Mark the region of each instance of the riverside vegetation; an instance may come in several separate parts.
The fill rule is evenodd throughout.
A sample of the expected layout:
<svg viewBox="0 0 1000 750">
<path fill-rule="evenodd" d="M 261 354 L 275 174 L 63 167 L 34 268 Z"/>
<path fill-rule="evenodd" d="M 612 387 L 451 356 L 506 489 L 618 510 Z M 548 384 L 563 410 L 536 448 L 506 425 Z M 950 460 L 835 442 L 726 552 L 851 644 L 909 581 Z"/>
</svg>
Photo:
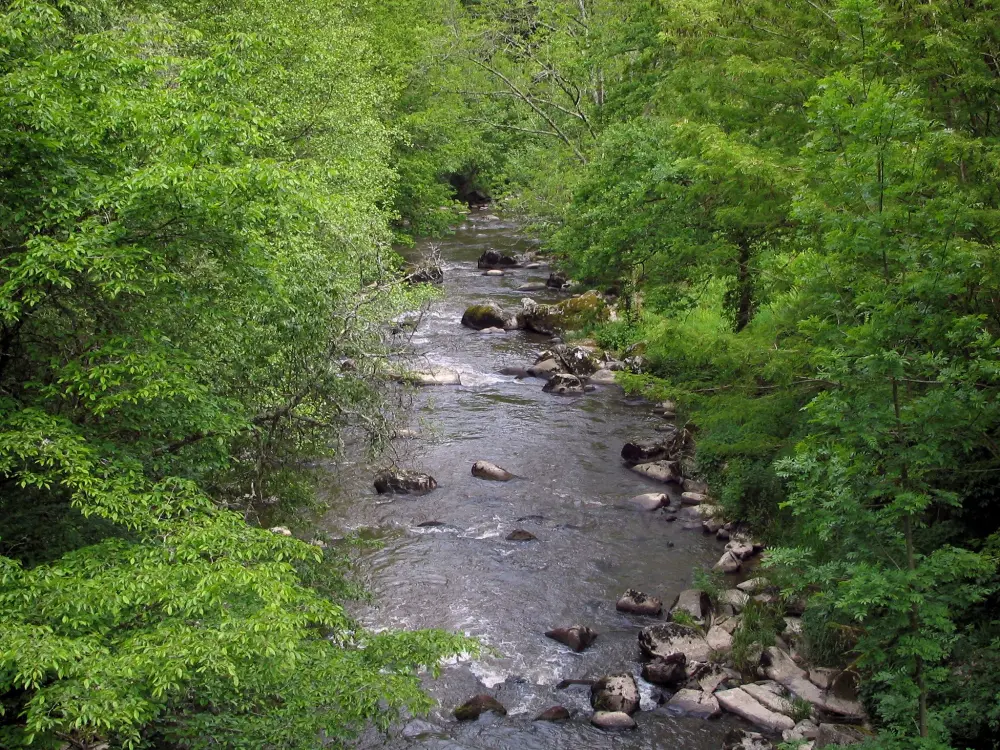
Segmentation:
<svg viewBox="0 0 1000 750">
<path fill-rule="evenodd" d="M 1000 731 L 998 414 L 1000 14 L 990 3 L 857 0 L 432 0 L 263 2 L 10 0 L 0 16 L 0 747 L 310 747 L 347 742 L 371 721 L 385 727 L 398 707 L 426 707 L 415 672 L 472 645 L 445 632 L 367 634 L 346 616 L 340 602 L 353 595 L 345 545 L 325 549 L 262 529 L 258 521 L 310 501 L 313 478 L 307 464 L 363 430 L 376 449 L 389 432 L 387 323 L 426 294 L 406 284 L 391 242 L 445 229 L 455 216 L 453 192 L 490 191 L 530 218 L 551 253 L 578 282 L 618 296 L 618 321 L 593 324 L 588 333 L 643 365 L 618 376 L 626 389 L 678 403 L 678 420 L 697 436 L 696 466 L 731 519 L 747 522 L 768 542 L 769 574 L 789 599 L 806 597 L 805 634 L 811 659 L 859 672 L 880 748 L 995 748 Z"/>
</svg>

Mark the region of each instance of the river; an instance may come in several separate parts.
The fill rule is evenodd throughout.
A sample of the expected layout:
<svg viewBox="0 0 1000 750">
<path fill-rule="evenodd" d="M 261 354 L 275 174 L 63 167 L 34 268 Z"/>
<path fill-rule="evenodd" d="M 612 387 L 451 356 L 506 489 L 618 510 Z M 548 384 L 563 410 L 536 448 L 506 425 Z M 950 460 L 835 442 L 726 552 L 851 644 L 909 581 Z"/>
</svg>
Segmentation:
<svg viewBox="0 0 1000 750">
<path fill-rule="evenodd" d="M 713 538 L 666 521 L 664 514 L 638 511 L 622 504 L 631 496 L 664 488 L 629 471 L 618 457 L 623 443 L 633 436 L 650 436 L 659 420 L 646 402 L 626 398 L 617 385 L 574 398 L 543 393 L 541 380 L 498 375 L 504 367 L 530 365 L 548 339 L 522 331 L 488 336 L 461 327 L 460 320 L 466 306 L 491 299 L 512 308 L 526 295 L 541 301 L 560 299 L 558 291 L 528 295 L 514 291 L 523 282 L 545 280 L 549 270 L 514 269 L 502 277 L 483 276 L 475 261 L 486 248 L 522 253 L 534 244 L 513 224 L 475 211 L 453 235 L 438 243 L 444 264 L 443 296 L 422 318 L 410 342 L 427 363 L 460 371 L 463 385 L 426 387 L 416 393 L 410 427 L 418 437 L 394 441 L 393 456 L 400 466 L 430 473 L 440 486 L 425 496 L 376 497 L 369 471 L 341 471 L 327 489 L 331 508 L 325 522 L 330 529 L 364 530 L 381 541 L 382 547 L 363 556 L 360 572 L 374 599 L 356 613 L 369 628 L 441 628 L 469 633 L 496 649 L 500 655 L 448 665 L 427 687 L 441 705 L 428 718 L 410 723 L 392 738 L 365 744 L 393 748 L 552 750 L 563 748 L 717 750 L 732 718 L 711 722 L 672 715 L 655 701 L 657 689 L 641 680 L 637 633 L 654 620 L 617 613 L 614 602 L 630 586 L 663 599 L 667 607 L 692 581 L 692 572 L 717 560 L 722 545 Z M 588 687 L 555 688 L 561 680 L 594 678 L 622 671 L 635 673 L 643 693 L 643 711 L 636 715 L 638 730 L 612 735 L 591 727 Z M 508 708 L 508 717 L 456 723 L 450 711 L 476 693 L 492 693 Z M 580 655 L 543 636 L 547 629 L 575 624 L 589 625 L 601 633 L 596 643 Z M 471 477 L 471 464 L 479 459 L 495 462 L 519 477 L 505 484 Z M 558 703 L 576 712 L 572 720 L 561 724 L 531 721 L 542 710 Z M 515 527 L 533 532 L 538 541 L 519 543 L 504 540 Z M 443 526 L 420 527 L 431 520 Z"/>
</svg>

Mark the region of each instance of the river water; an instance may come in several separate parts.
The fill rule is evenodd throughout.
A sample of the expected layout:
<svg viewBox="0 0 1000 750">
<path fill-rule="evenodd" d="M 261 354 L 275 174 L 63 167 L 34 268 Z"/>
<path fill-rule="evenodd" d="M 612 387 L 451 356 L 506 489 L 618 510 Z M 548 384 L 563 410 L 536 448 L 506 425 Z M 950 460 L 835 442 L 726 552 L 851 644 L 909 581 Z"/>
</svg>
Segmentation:
<svg viewBox="0 0 1000 750">
<path fill-rule="evenodd" d="M 440 705 L 430 716 L 406 725 L 394 738 L 365 744 L 393 748 L 552 750 L 563 748 L 717 750 L 732 719 L 711 722 L 673 715 L 655 703 L 656 689 L 639 679 L 638 631 L 655 620 L 617 613 L 614 602 L 630 586 L 663 599 L 667 607 L 691 583 L 693 570 L 711 564 L 720 555 L 720 542 L 653 514 L 624 506 L 630 496 L 664 488 L 625 469 L 618 457 L 623 443 L 631 437 L 653 435 L 660 418 L 651 414 L 649 403 L 628 399 L 616 385 L 573 398 L 542 393 L 543 381 L 497 374 L 505 367 L 529 366 L 548 339 L 524 332 L 485 336 L 460 326 L 465 307 L 490 299 L 513 308 L 524 295 L 543 301 L 559 299 L 558 291 L 527 295 L 514 290 L 525 281 L 545 281 L 548 269 L 508 271 L 504 277 L 484 277 L 475 262 L 488 247 L 513 253 L 530 249 L 533 243 L 512 224 L 475 211 L 454 235 L 439 243 L 445 271 L 444 294 L 422 318 L 410 342 L 424 362 L 460 371 L 463 385 L 424 387 L 416 394 L 410 427 L 419 436 L 395 441 L 392 458 L 401 466 L 431 473 L 440 486 L 425 496 L 378 497 L 371 486 L 372 470 L 339 471 L 329 489 L 331 508 L 325 524 L 331 529 L 364 530 L 383 544 L 363 557 L 360 570 L 374 600 L 356 613 L 369 628 L 440 628 L 475 635 L 499 654 L 449 665 L 427 687 Z M 563 679 L 591 679 L 624 671 L 635 673 L 643 694 L 643 711 L 636 715 L 638 731 L 610 735 L 591 726 L 588 687 L 555 688 Z M 495 695 L 509 710 L 506 719 L 488 715 L 478 722 L 456 723 L 450 711 L 476 693 Z M 589 625 L 601 633 L 596 643 L 580 655 L 543 636 L 547 629 L 575 624 Z M 479 459 L 495 462 L 519 477 L 505 484 L 472 478 L 471 464 Z M 558 703 L 575 712 L 572 721 L 560 724 L 531 721 L 542 710 Z M 525 543 L 504 541 L 515 527 L 531 531 L 539 540 Z M 445 525 L 420 527 L 431 520 Z"/>
</svg>

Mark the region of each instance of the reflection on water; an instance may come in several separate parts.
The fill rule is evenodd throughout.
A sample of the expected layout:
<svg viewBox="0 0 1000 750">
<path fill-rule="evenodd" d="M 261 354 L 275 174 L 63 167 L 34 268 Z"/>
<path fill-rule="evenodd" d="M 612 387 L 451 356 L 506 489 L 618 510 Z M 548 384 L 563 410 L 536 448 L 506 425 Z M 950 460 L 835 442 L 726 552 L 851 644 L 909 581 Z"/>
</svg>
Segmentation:
<svg viewBox="0 0 1000 750">
<path fill-rule="evenodd" d="M 385 546 L 366 554 L 361 570 L 374 600 L 356 613 L 371 628 L 444 628 L 476 635 L 501 654 L 475 662 L 458 660 L 427 686 L 441 704 L 432 715 L 408 724 L 390 740 L 369 734 L 363 747 L 450 749 L 627 749 L 716 750 L 731 720 L 709 722 L 673 716 L 656 706 L 655 689 L 641 681 L 644 711 L 637 715 L 638 731 L 616 736 L 590 727 L 589 689 L 581 685 L 558 691 L 559 681 L 624 671 L 639 672 L 637 632 L 650 621 L 617 613 L 614 601 L 630 586 L 670 601 L 691 582 L 692 570 L 718 558 L 717 541 L 620 504 L 635 494 L 662 489 L 622 467 L 618 454 L 624 441 L 636 435 L 652 435 L 658 420 L 641 401 L 626 400 L 615 385 L 573 398 L 544 394 L 541 381 L 499 374 L 503 368 L 528 366 L 545 344 L 545 338 L 520 332 L 485 336 L 460 327 L 464 308 L 490 298 L 514 307 L 524 295 L 543 301 L 559 298 L 557 292 L 518 293 L 521 283 L 546 279 L 547 269 L 508 271 L 504 277 L 484 277 L 475 263 L 487 247 L 520 253 L 533 245 L 510 224 L 472 217 L 452 238 L 438 243 L 445 261 L 445 294 L 422 319 L 411 340 L 426 363 L 461 372 L 462 386 L 427 387 L 417 393 L 410 427 L 420 432 L 416 438 L 396 441 L 394 456 L 399 465 L 432 473 L 439 489 L 419 498 L 378 499 L 362 467 L 337 467 L 328 486 L 333 506 L 326 523 L 333 529 L 375 529 Z M 450 711 L 472 695 L 489 689 L 509 710 L 508 717 L 458 725 Z M 593 627 L 602 634 L 589 650 L 578 655 L 542 635 L 552 627 L 579 623 Z M 475 460 L 489 460 L 518 476 L 509 483 L 486 482 L 470 475 Z M 572 721 L 556 725 L 530 721 L 538 712 L 559 703 L 576 712 Z M 532 532 L 537 542 L 507 542 L 504 537 L 517 527 Z"/>
</svg>

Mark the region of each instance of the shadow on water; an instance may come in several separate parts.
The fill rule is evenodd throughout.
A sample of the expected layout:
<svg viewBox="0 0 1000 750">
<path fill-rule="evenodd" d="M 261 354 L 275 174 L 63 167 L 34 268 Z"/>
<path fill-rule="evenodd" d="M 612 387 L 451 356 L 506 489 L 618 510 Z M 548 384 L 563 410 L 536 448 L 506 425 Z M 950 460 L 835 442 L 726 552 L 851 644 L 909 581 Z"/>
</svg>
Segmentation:
<svg viewBox="0 0 1000 750">
<path fill-rule="evenodd" d="M 615 385 L 573 399 L 542 393 L 542 381 L 498 374 L 505 368 L 530 365 L 546 339 L 518 332 L 486 336 L 460 327 L 464 308 L 491 298 L 511 306 L 527 295 L 543 301 L 559 295 L 550 291 L 528 295 L 512 291 L 522 283 L 546 278 L 547 269 L 514 269 L 502 277 L 485 277 L 476 267 L 476 259 L 487 248 L 520 253 L 535 246 L 510 223 L 484 216 L 472 217 L 439 247 L 445 262 L 444 295 L 421 321 L 412 341 L 427 363 L 460 371 L 463 385 L 425 388 L 417 393 L 410 427 L 419 431 L 417 438 L 395 441 L 397 463 L 431 473 L 440 484 L 437 490 L 418 498 L 377 499 L 364 466 L 334 467 L 328 489 L 332 508 L 325 521 L 331 529 L 373 529 L 385 545 L 366 554 L 360 567 L 374 599 L 354 613 L 371 628 L 438 628 L 463 631 L 494 647 L 500 655 L 449 664 L 426 687 L 441 705 L 429 715 L 405 725 L 388 740 L 372 734 L 363 739 L 362 747 L 450 749 L 528 749 L 717 750 L 733 719 L 710 722 L 672 715 L 655 703 L 656 688 L 640 681 L 644 710 L 636 716 L 638 731 L 608 735 L 590 726 L 587 687 L 555 688 L 560 681 L 626 671 L 640 673 L 637 632 L 652 620 L 622 615 L 614 609 L 618 595 L 631 586 L 669 601 L 690 584 L 693 570 L 718 558 L 719 542 L 621 504 L 634 494 L 664 489 L 625 469 L 618 458 L 621 445 L 632 436 L 651 435 L 658 421 L 641 402 L 626 399 Z M 474 694 L 489 691 L 507 707 L 509 716 L 459 724 L 450 711 Z M 602 633 L 591 649 L 579 655 L 542 636 L 547 629 L 579 622 Z M 519 477 L 508 483 L 486 482 L 470 476 L 471 463 L 481 459 L 496 462 Z M 538 712 L 557 703 L 575 712 L 572 721 L 555 725 L 530 721 Z M 509 542 L 504 538 L 517 527 L 537 535 L 537 542 Z"/>
</svg>

